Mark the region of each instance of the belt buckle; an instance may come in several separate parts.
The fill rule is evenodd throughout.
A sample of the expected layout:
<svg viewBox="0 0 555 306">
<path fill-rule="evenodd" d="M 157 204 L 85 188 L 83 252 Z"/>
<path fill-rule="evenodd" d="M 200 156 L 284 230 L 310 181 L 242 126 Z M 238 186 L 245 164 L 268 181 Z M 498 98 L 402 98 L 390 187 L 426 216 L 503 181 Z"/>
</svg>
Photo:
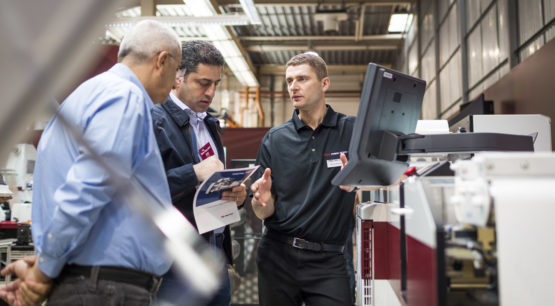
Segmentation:
<svg viewBox="0 0 555 306">
<path fill-rule="evenodd" d="M 158 277 L 154 276 L 152 277 L 151 278 L 151 287 L 149 292 L 153 293 L 155 296 L 158 291 L 160 287 L 163 280 L 162 277 Z"/>
<path fill-rule="evenodd" d="M 303 249 L 307 248 L 309 242 L 301 238 L 295 237 L 294 236 L 292 245 L 294 248 Z"/>
</svg>

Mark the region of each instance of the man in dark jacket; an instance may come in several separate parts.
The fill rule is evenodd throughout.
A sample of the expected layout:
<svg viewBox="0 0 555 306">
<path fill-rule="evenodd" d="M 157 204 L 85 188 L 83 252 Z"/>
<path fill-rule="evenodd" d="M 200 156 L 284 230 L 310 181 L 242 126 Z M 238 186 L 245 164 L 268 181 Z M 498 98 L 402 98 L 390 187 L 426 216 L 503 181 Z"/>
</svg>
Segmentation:
<svg viewBox="0 0 555 306">
<path fill-rule="evenodd" d="M 197 186 L 217 171 L 224 169 L 224 155 L 222 143 L 219 135 L 221 131 L 218 120 L 206 112 L 209 107 L 215 94 L 216 87 L 220 82 L 224 60 L 222 55 L 214 46 L 204 41 L 189 41 L 183 45 L 181 64 L 176 76 L 176 82 L 167 102 L 154 108 L 152 112 L 155 134 L 164 163 L 173 203 L 187 218 L 193 225 L 197 226 L 193 211 L 193 201 Z M 186 289 L 172 269 L 165 275 L 158 295 L 159 299 L 178 305 L 182 302 L 178 298 L 183 295 Z M 224 252 L 230 265 L 232 261 L 229 225 L 202 235 L 213 245 Z M 230 282 L 226 271 L 223 275 L 223 285 L 209 305 L 229 305 L 231 297 Z M 231 191 L 223 192 L 222 199 L 236 202 L 238 206 L 242 205 L 246 197 L 245 185 L 233 187 Z"/>
</svg>

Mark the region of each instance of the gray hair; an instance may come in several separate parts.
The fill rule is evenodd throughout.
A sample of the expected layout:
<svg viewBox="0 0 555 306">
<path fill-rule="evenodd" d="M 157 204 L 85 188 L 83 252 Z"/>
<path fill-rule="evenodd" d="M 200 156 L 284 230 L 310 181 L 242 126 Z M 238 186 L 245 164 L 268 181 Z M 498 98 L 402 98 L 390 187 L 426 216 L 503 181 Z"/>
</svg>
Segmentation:
<svg viewBox="0 0 555 306">
<path fill-rule="evenodd" d="M 181 48 L 181 43 L 175 32 L 173 30 L 157 21 L 151 20 L 145 20 L 138 23 L 132 28 L 130 32 L 125 35 L 120 45 L 118 55 L 118 61 L 121 62 L 126 56 L 131 56 L 137 61 L 142 62 L 151 58 L 161 51 L 175 51 L 179 52 Z"/>
</svg>

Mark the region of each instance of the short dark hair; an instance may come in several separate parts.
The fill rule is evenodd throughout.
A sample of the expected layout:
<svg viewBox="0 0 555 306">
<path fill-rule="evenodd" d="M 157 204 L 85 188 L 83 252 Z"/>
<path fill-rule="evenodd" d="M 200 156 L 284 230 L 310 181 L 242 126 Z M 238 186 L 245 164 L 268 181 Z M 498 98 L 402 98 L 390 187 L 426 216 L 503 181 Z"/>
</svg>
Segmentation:
<svg viewBox="0 0 555 306">
<path fill-rule="evenodd" d="M 223 66 L 225 63 L 223 56 L 218 49 L 208 42 L 201 40 L 192 40 L 184 43 L 182 47 L 182 59 L 179 68 L 180 70 L 184 70 L 184 76 L 186 76 L 192 72 L 196 72 L 199 64 L 212 65 L 219 66 Z"/>
<path fill-rule="evenodd" d="M 289 60 L 286 64 L 286 70 L 290 66 L 295 66 L 305 64 L 309 65 L 314 69 L 315 73 L 319 80 L 321 80 L 328 76 L 327 66 L 324 60 L 319 56 L 313 53 L 304 53 L 296 55 Z"/>
</svg>

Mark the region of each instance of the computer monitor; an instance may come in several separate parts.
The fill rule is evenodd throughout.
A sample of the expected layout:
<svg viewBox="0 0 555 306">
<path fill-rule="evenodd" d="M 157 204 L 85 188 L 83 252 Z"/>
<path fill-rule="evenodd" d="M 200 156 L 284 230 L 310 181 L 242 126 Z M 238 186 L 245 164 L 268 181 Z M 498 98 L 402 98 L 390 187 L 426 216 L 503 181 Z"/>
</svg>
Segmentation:
<svg viewBox="0 0 555 306">
<path fill-rule="evenodd" d="M 359 107 L 349 148 L 348 163 L 345 168 L 336 175 L 332 181 L 333 185 L 367 186 L 384 186 L 392 184 L 407 170 L 407 163 L 397 160 L 397 136 L 406 135 L 414 132 L 420 112 L 424 93 L 426 86 L 426 81 L 375 64 L 369 63 L 365 79 Z"/>
</svg>

